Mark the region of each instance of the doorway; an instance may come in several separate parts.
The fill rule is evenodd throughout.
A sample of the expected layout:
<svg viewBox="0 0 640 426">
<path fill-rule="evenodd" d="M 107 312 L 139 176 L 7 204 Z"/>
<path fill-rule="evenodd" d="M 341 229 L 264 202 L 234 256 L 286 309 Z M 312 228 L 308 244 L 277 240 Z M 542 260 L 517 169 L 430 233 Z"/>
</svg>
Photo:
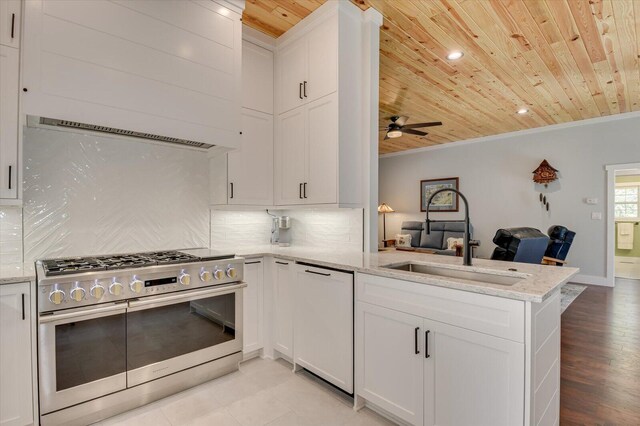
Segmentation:
<svg viewBox="0 0 640 426">
<path fill-rule="evenodd" d="M 608 201 L 608 253 L 607 270 L 612 272 L 613 280 L 634 280 L 640 283 L 640 165 L 634 164 L 609 166 L 608 171 L 609 194 Z"/>
</svg>

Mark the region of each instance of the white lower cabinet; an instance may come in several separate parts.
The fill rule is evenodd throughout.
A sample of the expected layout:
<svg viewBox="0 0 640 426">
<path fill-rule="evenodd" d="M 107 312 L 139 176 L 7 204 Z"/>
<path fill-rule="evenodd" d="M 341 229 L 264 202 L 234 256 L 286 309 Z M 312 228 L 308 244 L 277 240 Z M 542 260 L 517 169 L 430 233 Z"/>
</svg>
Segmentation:
<svg viewBox="0 0 640 426">
<path fill-rule="evenodd" d="M 293 358 L 293 311 L 295 291 L 293 273 L 294 269 L 293 262 L 275 258 L 273 261 L 273 283 L 272 287 L 273 295 L 273 345 L 275 350 L 291 359 Z"/>
<path fill-rule="evenodd" d="M 419 349 L 422 336 L 423 318 L 366 303 L 358 302 L 356 319 L 357 329 L 357 373 L 359 394 L 368 400 L 408 423 L 415 425 L 423 425 L 424 411 L 423 407 L 424 401 L 424 359 Z"/>
<path fill-rule="evenodd" d="M 32 336 L 30 283 L 24 283 L 0 285 L 0 377 L 0 426 L 20 426 L 33 424 L 33 395 L 32 388 L 33 384 L 32 367 Z"/>
<path fill-rule="evenodd" d="M 308 370 L 349 393 L 353 393 L 353 274 L 300 264 L 296 267 L 296 279 L 294 321 L 294 360 L 295 364 Z"/>
<path fill-rule="evenodd" d="M 524 420 L 524 344 L 409 314 L 362 302 L 357 302 L 357 365 L 358 395 L 410 424 L 427 426 L 442 425 L 507 426 L 522 425 Z"/>
<path fill-rule="evenodd" d="M 262 259 L 249 259 L 245 262 L 244 271 L 244 280 L 247 284 L 243 293 L 243 353 L 247 354 L 263 348 L 263 268 Z"/>
</svg>

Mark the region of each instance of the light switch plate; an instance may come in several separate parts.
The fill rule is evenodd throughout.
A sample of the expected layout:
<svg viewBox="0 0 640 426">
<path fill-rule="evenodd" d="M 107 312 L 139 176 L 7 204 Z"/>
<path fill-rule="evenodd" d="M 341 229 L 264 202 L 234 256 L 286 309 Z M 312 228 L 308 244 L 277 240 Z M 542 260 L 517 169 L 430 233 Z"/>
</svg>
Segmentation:
<svg viewBox="0 0 640 426">
<path fill-rule="evenodd" d="M 594 220 L 601 220 L 602 218 L 602 213 L 600 212 L 592 212 L 591 215 L 591 219 Z"/>
</svg>

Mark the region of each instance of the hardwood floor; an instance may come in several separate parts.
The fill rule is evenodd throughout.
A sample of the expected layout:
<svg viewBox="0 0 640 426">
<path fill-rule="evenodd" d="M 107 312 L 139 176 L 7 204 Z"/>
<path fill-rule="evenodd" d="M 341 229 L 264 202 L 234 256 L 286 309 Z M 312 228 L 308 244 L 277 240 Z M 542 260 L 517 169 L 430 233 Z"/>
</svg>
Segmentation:
<svg viewBox="0 0 640 426">
<path fill-rule="evenodd" d="M 617 279 L 615 288 L 589 286 L 568 308 L 562 315 L 561 396 L 560 425 L 640 425 L 640 280 Z"/>
</svg>

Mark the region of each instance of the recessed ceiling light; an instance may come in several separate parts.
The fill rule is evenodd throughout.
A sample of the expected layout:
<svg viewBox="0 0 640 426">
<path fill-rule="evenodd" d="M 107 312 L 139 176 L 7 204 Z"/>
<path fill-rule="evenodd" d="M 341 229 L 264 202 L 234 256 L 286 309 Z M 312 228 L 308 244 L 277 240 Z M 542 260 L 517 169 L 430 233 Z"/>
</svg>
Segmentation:
<svg viewBox="0 0 640 426">
<path fill-rule="evenodd" d="M 530 111 L 526 108 L 521 108 L 516 112 L 521 115 L 528 113 Z"/>
<path fill-rule="evenodd" d="M 450 60 L 455 60 L 459 59 L 464 56 L 464 53 L 460 51 L 452 51 L 447 55 L 447 59 Z"/>
<path fill-rule="evenodd" d="M 402 136 L 402 131 L 398 130 L 391 130 L 387 132 L 387 136 L 390 138 L 397 138 Z"/>
</svg>

